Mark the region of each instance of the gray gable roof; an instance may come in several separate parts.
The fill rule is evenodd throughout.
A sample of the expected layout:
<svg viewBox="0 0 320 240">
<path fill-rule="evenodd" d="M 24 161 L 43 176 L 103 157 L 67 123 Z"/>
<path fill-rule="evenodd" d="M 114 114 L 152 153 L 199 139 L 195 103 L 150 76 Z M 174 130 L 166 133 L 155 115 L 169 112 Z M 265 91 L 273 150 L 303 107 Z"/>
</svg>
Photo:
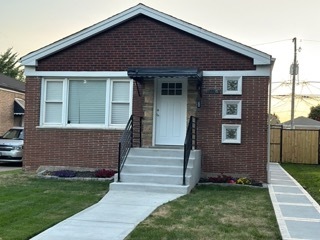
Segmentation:
<svg viewBox="0 0 320 240">
<path fill-rule="evenodd" d="M 0 88 L 2 88 L 16 91 L 21 92 L 25 92 L 25 83 L 15 79 L 7 76 L 1 73 L 0 74 Z"/>
<path fill-rule="evenodd" d="M 294 119 L 294 125 L 305 126 L 320 126 L 320 122 L 306 117 L 301 116 Z M 287 121 L 282 123 L 284 125 L 290 125 L 291 123 L 291 121 Z"/>
</svg>

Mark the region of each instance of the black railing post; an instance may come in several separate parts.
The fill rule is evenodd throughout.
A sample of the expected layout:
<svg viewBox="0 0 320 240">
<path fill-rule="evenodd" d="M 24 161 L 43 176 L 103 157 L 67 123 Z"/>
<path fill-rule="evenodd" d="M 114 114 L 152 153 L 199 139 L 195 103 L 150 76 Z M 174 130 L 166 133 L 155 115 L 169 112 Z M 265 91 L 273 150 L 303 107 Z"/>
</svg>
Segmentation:
<svg viewBox="0 0 320 240">
<path fill-rule="evenodd" d="M 183 173 L 183 185 L 186 185 L 186 179 L 185 181 L 186 175 L 186 144 L 184 144 L 184 158 Z"/>
<path fill-rule="evenodd" d="M 142 117 L 139 117 L 139 126 L 140 124 L 139 129 L 139 146 L 141 149 L 142 143 Z"/>
<path fill-rule="evenodd" d="M 186 183 L 186 175 L 187 167 L 190 155 L 190 153 L 194 146 L 195 147 L 196 147 L 197 137 L 197 133 L 196 129 L 195 131 L 193 130 L 197 128 L 197 124 L 196 120 L 195 122 L 192 120 L 196 119 L 194 120 L 198 119 L 190 115 L 188 126 L 186 133 L 186 136 L 184 144 L 184 153 L 183 172 L 183 185 L 187 184 Z"/>
<path fill-rule="evenodd" d="M 133 114 L 131 117 L 131 122 L 130 137 L 130 146 L 132 149 L 133 145 L 133 135 L 134 123 Z"/>
<path fill-rule="evenodd" d="M 121 179 L 120 177 L 122 168 L 123 168 L 125 162 L 130 150 L 134 145 L 135 141 L 134 140 L 134 119 L 132 114 L 121 136 L 119 141 L 118 160 L 118 181 L 122 180 Z M 139 137 L 140 138 L 139 142 L 140 148 L 141 146 L 141 121 L 142 117 L 140 117 L 140 127 L 139 132 L 140 130 Z"/>
<path fill-rule="evenodd" d="M 198 139 L 198 132 L 197 128 L 198 124 L 198 118 L 195 118 L 195 149 L 199 148 L 198 147 L 197 145 Z"/>
<path fill-rule="evenodd" d="M 120 178 L 121 166 L 121 142 L 119 142 L 118 147 L 118 182 L 120 182 Z"/>
</svg>

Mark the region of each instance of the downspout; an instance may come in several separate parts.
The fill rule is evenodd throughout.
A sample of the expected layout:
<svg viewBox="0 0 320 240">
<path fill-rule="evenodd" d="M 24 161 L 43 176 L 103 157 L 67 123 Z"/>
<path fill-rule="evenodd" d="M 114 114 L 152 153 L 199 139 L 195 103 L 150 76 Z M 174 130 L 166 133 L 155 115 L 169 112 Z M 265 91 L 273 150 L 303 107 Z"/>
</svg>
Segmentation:
<svg viewBox="0 0 320 240">
<path fill-rule="evenodd" d="M 267 183 L 270 183 L 271 179 L 270 169 L 270 165 L 271 159 L 270 160 L 271 140 L 271 121 L 270 123 L 271 117 L 271 100 L 272 82 L 272 72 L 274 65 L 276 59 L 272 57 L 269 72 L 270 70 L 269 77 L 269 95 L 268 112 L 268 121 L 267 140 Z"/>
</svg>

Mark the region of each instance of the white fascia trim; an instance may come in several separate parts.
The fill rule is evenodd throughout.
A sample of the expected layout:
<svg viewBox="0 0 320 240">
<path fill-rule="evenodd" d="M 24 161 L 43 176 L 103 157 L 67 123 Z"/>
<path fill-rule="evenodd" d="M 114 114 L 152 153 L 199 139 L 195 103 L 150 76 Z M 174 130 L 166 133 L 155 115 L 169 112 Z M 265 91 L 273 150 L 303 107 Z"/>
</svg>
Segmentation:
<svg viewBox="0 0 320 240">
<path fill-rule="evenodd" d="M 99 77 L 104 78 L 108 77 L 113 78 L 128 78 L 128 76 L 127 71 L 76 71 L 35 71 L 35 69 L 31 67 L 26 67 L 25 70 L 25 75 L 28 77 Z"/>
<path fill-rule="evenodd" d="M 70 71 L 35 71 L 35 67 L 25 67 L 25 76 L 30 77 L 64 77 L 62 78 L 69 77 L 99 77 L 106 78 L 104 77 L 117 78 L 128 78 L 127 71 Z M 220 76 L 265 76 L 270 77 L 270 66 L 257 66 L 257 70 L 237 71 L 203 71 L 203 77 Z"/>
<path fill-rule="evenodd" d="M 257 69 L 255 70 L 236 71 L 203 71 L 203 76 L 205 77 L 224 76 L 260 76 L 265 77 L 263 76 L 270 77 L 270 66 L 257 66 Z"/>
<path fill-rule="evenodd" d="M 4 91 L 18 94 L 24 95 L 25 93 L 26 92 L 22 92 L 13 90 L 0 87 L 0 91 Z"/>
<path fill-rule="evenodd" d="M 267 54 L 229 39 L 223 37 L 173 17 L 163 13 L 140 4 L 136 6 L 103 21 L 85 29 L 38 50 L 27 55 L 21 58 L 22 65 L 27 66 L 37 66 L 37 60 L 76 43 L 107 29 L 140 14 L 143 14 L 171 26 L 216 44 L 254 59 L 254 65 L 271 64 L 271 56 Z"/>
</svg>

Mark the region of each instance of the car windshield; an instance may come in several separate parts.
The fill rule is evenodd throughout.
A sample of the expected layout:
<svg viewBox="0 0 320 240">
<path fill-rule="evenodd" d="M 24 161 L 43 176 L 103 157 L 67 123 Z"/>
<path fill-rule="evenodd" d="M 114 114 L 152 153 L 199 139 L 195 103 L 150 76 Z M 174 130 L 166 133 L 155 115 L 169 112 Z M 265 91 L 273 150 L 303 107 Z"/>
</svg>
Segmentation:
<svg viewBox="0 0 320 240">
<path fill-rule="evenodd" d="M 19 129 L 11 129 L 9 130 L 4 134 L 2 138 L 5 139 L 24 139 L 24 134 L 23 130 Z"/>
</svg>

